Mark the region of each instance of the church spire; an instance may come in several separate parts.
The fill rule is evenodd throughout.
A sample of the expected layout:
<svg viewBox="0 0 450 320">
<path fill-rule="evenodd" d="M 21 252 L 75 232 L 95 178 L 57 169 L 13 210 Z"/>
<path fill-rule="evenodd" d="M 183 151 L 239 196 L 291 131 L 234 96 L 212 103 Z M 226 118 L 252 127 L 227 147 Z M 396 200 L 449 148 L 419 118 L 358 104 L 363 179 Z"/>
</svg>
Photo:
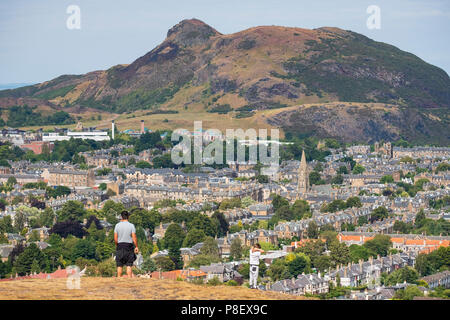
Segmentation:
<svg viewBox="0 0 450 320">
<path fill-rule="evenodd" d="M 302 154 L 301 161 L 298 173 L 298 193 L 302 193 L 302 194 L 306 193 L 309 189 L 309 184 L 306 159 L 305 151 L 303 150 L 302 149 Z"/>
<path fill-rule="evenodd" d="M 302 155 L 301 160 L 300 169 L 306 169 L 307 164 L 306 163 L 306 159 L 305 152 L 306 151 L 302 150 Z"/>
</svg>

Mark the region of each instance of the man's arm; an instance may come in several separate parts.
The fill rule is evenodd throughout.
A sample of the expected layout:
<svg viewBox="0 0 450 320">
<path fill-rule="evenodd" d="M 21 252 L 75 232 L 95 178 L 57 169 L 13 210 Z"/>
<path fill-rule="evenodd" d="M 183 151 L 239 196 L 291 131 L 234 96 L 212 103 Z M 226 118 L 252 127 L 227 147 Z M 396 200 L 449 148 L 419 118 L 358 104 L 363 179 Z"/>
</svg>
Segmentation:
<svg viewBox="0 0 450 320">
<path fill-rule="evenodd" d="M 132 235 L 132 239 L 135 246 L 135 253 L 138 253 L 139 252 L 138 247 L 137 238 L 136 233 L 133 232 Z"/>
<path fill-rule="evenodd" d="M 114 240 L 117 247 L 118 241 L 118 236 L 117 232 L 114 232 Z"/>
</svg>

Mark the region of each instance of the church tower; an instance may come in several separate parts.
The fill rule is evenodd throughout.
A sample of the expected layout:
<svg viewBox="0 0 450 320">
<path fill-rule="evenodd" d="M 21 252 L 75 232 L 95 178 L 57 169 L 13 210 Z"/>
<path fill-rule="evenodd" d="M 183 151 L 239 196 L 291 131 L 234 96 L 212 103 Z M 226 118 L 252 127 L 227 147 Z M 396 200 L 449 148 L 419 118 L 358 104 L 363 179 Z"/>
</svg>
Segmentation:
<svg viewBox="0 0 450 320">
<path fill-rule="evenodd" d="M 298 173 L 298 192 L 301 193 L 306 193 L 309 189 L 309 179 L 307 167 L 306 158 L 304 150 L 303 149 L 302 154 L 301 161 Z"/>
</svg>

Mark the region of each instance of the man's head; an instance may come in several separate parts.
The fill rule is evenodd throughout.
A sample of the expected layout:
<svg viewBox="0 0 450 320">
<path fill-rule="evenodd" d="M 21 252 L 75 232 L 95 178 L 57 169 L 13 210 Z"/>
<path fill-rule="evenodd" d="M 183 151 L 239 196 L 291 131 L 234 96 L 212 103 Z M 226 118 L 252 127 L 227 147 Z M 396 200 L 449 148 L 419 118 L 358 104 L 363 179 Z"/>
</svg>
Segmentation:
<svg viewBox="0 0 450 320">
<path fill-rule="evenodd" d="M 261 249 L 261 247 L 259 243 L 257 243 L 253 246 L 259 249 Z"/>
<path fill-rule="evenodd" d="M 130 213 L 127 211 L 125 210 L 121 212 L 122 221 L 123 220 L 128 220 Z"/>
</svg>

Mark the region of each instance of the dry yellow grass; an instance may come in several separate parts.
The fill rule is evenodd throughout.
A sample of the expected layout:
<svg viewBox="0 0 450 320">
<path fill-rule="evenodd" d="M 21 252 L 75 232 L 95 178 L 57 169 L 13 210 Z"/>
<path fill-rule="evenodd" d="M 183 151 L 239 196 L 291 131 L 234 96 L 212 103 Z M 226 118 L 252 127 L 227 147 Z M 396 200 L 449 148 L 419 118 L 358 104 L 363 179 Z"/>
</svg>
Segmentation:
<svg viewBox="0 0 450 320">
<path fill-rule="evenodd" d="M 127 300 L 131 299 L 154 300 L 185 300 L 189 299 L 198 300 L 304 300 L 309 298 L 272 292 L 268 292 L 241 287 L 197 285 L 181 281 L 137 278 L 128 279 L 124 278 L 94 278 L 89 277 L 81 279 L 80 289 L 68 289 L 66 285 L 66 279 L 32 279 L 0 282 L 0 300 L 37 300 L 41 299 L 50 300 Z"/>
</svg>

